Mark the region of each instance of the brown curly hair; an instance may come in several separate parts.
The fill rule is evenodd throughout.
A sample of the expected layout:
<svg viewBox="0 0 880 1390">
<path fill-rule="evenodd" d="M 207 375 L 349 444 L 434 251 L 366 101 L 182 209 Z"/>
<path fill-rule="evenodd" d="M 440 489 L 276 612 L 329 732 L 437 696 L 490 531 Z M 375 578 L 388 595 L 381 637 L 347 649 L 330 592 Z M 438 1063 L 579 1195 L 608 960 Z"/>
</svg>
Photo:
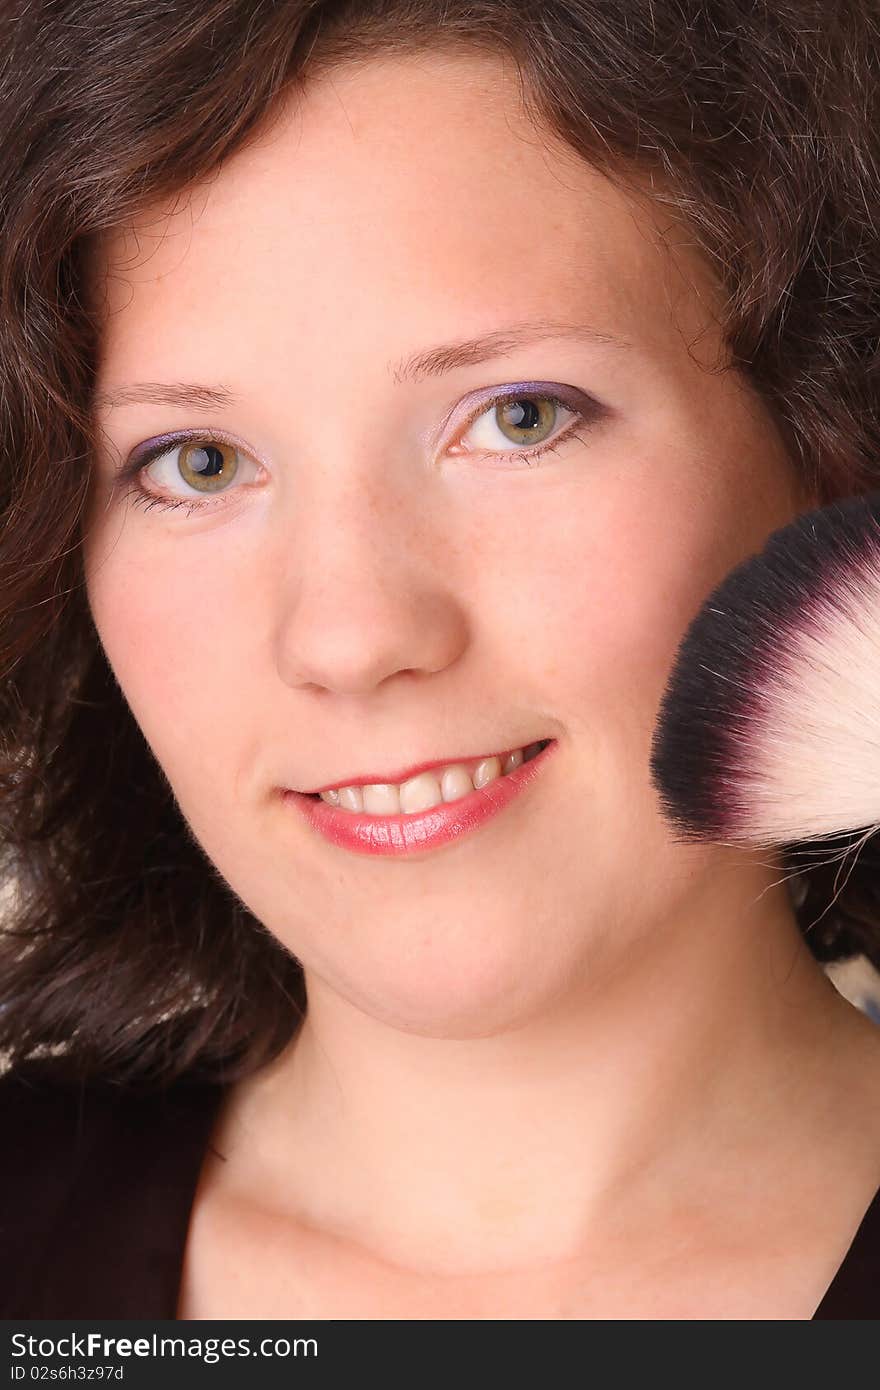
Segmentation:
<svg viewBox="0 0 880 1390">
<path fill-rule="evenodd" d="M 641 188 L 687 221 L 717 283 L 729 355 L 772 410 L 803 479 L 821 503 L 880 485 L 880 237 L 877 224 L 880 187 L 880 26 L 876 0 L 553 0 L 530 6 L 507 0 L 204 0 L 198 7 L 185 0 L 21 0 L 0 31 L 0 871 L 8 882 L 0 972 L 0 1046 L 11 1060 L 48 1049 L 71 1072 L 152 1087 L 185 1072 L 230 1082 L 270 1060 L 294 1034 L 306 1006 L 301 965 L 248 911 L 195 842 L 105 660 L 86 601 L 80 552 L 81 526 L 95 445 L 91 403 L 99 333 L 85 290 L 89 245 L 157 199 L 185 190 L 266 129 L 287 90 L 340 62 L 425 48 L 501 52 L 513 59 L 527 111 L 617 184 Z M 816 956 L 828 960 L 861 950 L 880 963 L 880 869 L 868 844 L 838 897 L 833 863 L 805 868 L 799 921 Z"/>
</svg>

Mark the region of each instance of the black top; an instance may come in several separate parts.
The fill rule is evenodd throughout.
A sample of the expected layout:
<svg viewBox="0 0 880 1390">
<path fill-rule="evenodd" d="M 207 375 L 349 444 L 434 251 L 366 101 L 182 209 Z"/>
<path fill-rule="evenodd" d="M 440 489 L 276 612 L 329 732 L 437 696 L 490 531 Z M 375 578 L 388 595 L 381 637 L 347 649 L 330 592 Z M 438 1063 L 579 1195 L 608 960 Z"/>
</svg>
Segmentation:
<svg viewBox="0 0 880 1390">
<path fill-rule="evenodd" d="M 51 1064 L 32 1062 L 0 1077 L 0 1317 L 11 1319 L 175 1319 L 185 1243 L 196 1184 L 224 1087 L 180 1080 L 159 1092 L 141 1095 L 102 1083 L 60 1085 L 51 1079 Z M 813 1318 L 849 1320 L 880 1318 L 880 1194 L 878 1190 L 840 1267 Z"/>
</svg>

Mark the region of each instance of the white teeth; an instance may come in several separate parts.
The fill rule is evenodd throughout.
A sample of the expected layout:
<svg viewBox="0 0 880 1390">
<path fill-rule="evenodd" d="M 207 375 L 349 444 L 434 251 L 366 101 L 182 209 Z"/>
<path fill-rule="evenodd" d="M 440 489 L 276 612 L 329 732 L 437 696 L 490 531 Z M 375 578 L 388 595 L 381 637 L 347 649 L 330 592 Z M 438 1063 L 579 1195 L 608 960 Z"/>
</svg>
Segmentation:
<svg viewBox="0 0 880 1390">
<path fill-rule="evenodd" d="M 397 787 L 391 784 L 368 784 L 362 788 L 364 812 L 377 815 L 398 814 L 400 809 L 399 795 Z"/>
<path fill-rule="evenodd" d="M 443 801 L 440 783 L 434 774 L 426 771 L 401 784 L 399 793 L 400 811 L 405 814 L 429 809 Z"/>
<path fill-rule="evenodd" d="M 463 765 L 455 765 L 446 769 L 442 775 L 440 785 L 444 802 L 451 802 L 469 794 L 473 789 L 472 779 Z"/>
<path fill-rule="evenodd" d="M 436 770 L 420 773 L 398 786 L 393 784 L 370 784 L 355 787 L 347 786 L 319 793 L 322 800 L 345 810 L 381 816 L 413 813 L 430 809 L 437 805 L 458 800 L 511 772 L 537 754 L 542 749 L 542 742 L 536 742 L 523 749 L 516 749 L 501 757 L 494 755 L 478 761 L 471 775 L 463 764 L 450 765 L 438 776 Z"/>
<path fill-rule="evenodd" d="M 473 777 L 474 787 L 478 789 L 486 785 L 501 775 L 501 761 L 497 756 L 493 756 L 480 762 L 475 770 Z"/>
</svg>

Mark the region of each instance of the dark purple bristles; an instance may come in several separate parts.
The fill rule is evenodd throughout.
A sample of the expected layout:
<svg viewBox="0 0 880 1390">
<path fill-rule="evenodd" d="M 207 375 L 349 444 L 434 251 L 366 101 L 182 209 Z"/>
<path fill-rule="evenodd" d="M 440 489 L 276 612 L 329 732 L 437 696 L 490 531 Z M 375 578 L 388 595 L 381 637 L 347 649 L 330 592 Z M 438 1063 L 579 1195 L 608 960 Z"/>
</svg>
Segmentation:
<svg viewBox="0 0 880 1390">
<path fill-rule="evenodd" d="M 680 644 L 660 706 L 652 743 L 650 771 L 664 813 L 685 841 L 748 839 L 754 818 L 753 796 L 764 771 L 753 763 L 757 734 L 772 747 L 779 702 L 776 692 L 785 689 L 787 717 L 796 709 L 804 658 L 800 653 L 805 635 L 822 642 L 830 617 L 850 625 L 859 640 L 859 602 L 865 603 L 866 585 L 860 581 L 867 572 L 880 573 L 880 491 L 804 513 L 770 535 L 762 551 L 738 564 L 709 595 Z M 797 816 L 792 817 L 792 839 L 796 838 Z"/>
</svg>

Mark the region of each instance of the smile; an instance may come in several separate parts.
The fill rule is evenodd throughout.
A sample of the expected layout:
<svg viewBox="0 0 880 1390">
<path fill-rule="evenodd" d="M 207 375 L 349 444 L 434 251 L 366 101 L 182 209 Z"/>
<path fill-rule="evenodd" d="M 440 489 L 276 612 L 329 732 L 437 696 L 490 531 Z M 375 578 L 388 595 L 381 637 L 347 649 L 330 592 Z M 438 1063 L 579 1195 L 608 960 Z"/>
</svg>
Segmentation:
<svg viewBox="0 0 880 1390">
<path fill-rule="evenodd" d="M 365 812 L 372 815 L 393 815 L 427 810 L 438 804 L 456 801 L 536 756 L 546 744 L 547 740 L 502 754 L 432 767 L 398 783 L 387 781 L 344 785 L 319 792 L 322 800 L 351 812 Z"/>
<path fill-rule="evenodd" d="M 313 829 L 336 846 L 361 854 L 402 855 L 438 847 L 458 838 L 488 821 L 513 801 L 538 776 L 557 745 L 555 741 L 544 740 L 511 752 L 421 772 L 402 784 L 378 783 L 329 789 L 317 794 L 283 790 L 283 800 L 299 809 Z"/>
</svg>

